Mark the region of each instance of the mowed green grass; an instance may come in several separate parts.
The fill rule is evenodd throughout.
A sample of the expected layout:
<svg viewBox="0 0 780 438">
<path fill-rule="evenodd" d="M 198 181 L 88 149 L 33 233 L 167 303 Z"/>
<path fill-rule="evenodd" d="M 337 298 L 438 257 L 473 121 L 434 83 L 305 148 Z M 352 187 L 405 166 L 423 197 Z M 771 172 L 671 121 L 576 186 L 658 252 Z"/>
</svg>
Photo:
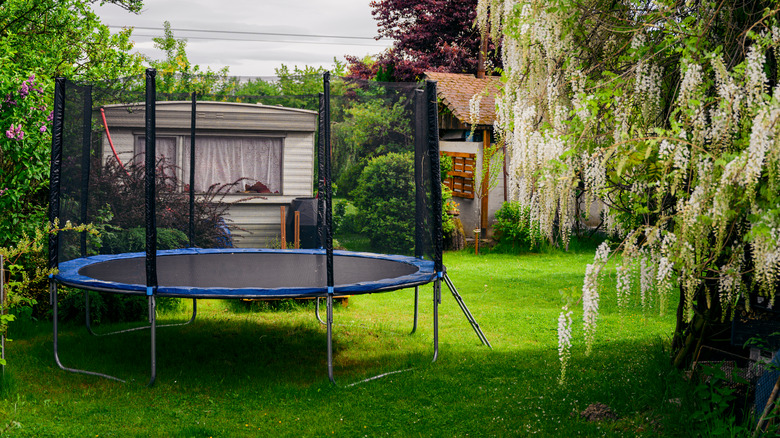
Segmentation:
<svg viewBox="0 0 780 438">
<path fill-rule="evenodd" d="M 414 290 L 350 297 L 348 306 L 335 308 L 334 323 L 335 386 L 327 379 L 325 327 L 315 319 L 313 304 L 294 306 L 292 310 L 253 312 L 224 301 L 198 301 L 199 316 L 193 325 L 158 329 L 158 378 L 154 388 L 145 387 L 149 371 L 149 333 L 145 331 L 106 337 L 90 337 L 81 323 L 62 326 L 60 341 L 61 359 L 66 366 L 104 372 L 125 379 L 126 383 L 64 372 L 53 362 L 51 322 L 21 322 L 12 326 L 7 351 L 6 386 L 0 404 L 0 429 L 10 436 L 126 437 L 143 436 L 206 437 L 265 436 L 680 436 L 696 435 L 686 421 L 688 384 L 669 365 L 664 346 L 673 328 L 673 311 L 661 318 L 656 310 L 644 310 L 636 303 L 618 312 L 613 293 L 604 292 L 596 342 L 592 355 L 584 356 L 580 303 L 574 303 L 574 345 L 565 385 L 558 384 L 557 319 L 565 296 L 577 297 L 587 263 L 592 261 L 593 251 L 515 255 L 446 253 L 448 273 L 494 348 L 483 347 L 445 286 L 440 307 L 440 358 L 433 364 L 432 286 L 421 287 L 419 328 L 411 336 Z M 577 414 L 596 401 L 607 404 L 621 417 L 616 422 L 589 423 Z M 163 321 L 187 320 L 187 309 L 179 314 L 162 316 Z M 348 386 L 377 374 L 400 371 L 379 379 Z M 127 327 L 118 324 L 96 330 Z"/>
</svg>

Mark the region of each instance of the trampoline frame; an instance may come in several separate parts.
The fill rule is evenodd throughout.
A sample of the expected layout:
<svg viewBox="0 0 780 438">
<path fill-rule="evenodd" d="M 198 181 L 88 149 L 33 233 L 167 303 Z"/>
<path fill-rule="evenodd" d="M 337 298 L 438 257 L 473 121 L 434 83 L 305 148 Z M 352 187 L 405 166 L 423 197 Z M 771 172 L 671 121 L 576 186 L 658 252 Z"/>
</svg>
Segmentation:
<svg viewBox="0 0 780 438">
<path fill-rule="evenodd" d="M 136 257 L 144 256 L 146 264 L 146 284 L 133 286 L 132 292 L 118 287 L 80 283 L 65 275 L 51 275 L 50 280 L 50 302 L 53 308 L 53 341 L 55 361 L 60 368 L 66 371 L 96 376 L 124 382 L 124 380 L 102 373 L 65 367 L 59 357 L 58 326 L 58 283 L 85 289 L 86 325 L 89 333 L 98 337 L 147 329 L 151 330 L 150 353 L 150 377 L 147 386 L 153 386 L 156 380 L 156 328 L 186 325 L 194 321 L 197 314 L 197 298 L 257 298 L 270 296 L 251 293 L 226 296 L 218 294 L 182 294 L 168 293 L 158 285 L 156 266 L 158 256 L 167 256 L 167 251 L 157 251 L 155 202 L 156 94 L 156 70 L 146 69 L 145 154 L 145 187 L 146 253 L 116 255 L 107 258 Z M 318 216 L 324 225 L 319 230 L 325 248 L 312 252 L 326 255 L 326 286 L 299 294 L 291 293 L 280 294 L 286 298 L 305 296 L 317 297 L 315 313 L 319 321 L 327 326 L 327 364 L 329 380 L 334 383 L 332 334 L 333 330 L 333 297 L 350 294 L 349 288 L 337 288 L 334 283 L 333 260 L 332 210 L 330 124 L 330 76 L 327 71 L 323 76 L 324 91 L 320 96 L 320 131 L 318 149 L 320 168 L 319 187 L 325 202 L 318 202 Z M 367 292 L 375 292 L 414 287 L 414 321 L 411 333 L 416 333 L 418 322 L 419 285 L 433 282 L 433 361 L 437 360 L 439 352 L 438 307 L 441 302 L 441 282 L 445 282 L 482 343 L 490 347 L 490 343 L 471 314 L 446 273 L 442 260 L 442 219 L 440 214 L 432 214 L 433 240 L 433 261 L 423 261 L 421 251 L 415 254 L 420 263 L 433 264 L 433 271 L 413 281 L 399 283 L 373 289 Z M 92 329 L 89 314 L 89 290 L 114 293 L 130 293 L 148 296 L 148 325 L 102 334 L 95 333 Z M 426 151 L 430 159 L 432 212 L 441 211 L 441 188 L 439 170 L 438 117 L 436 83 L 427 80 L 425 90 L 415 90 L 415 109 L 428 115 L 426 119 L 416 118 L 417 128 L 428 135 L 415 141 L 417 151 Z M 53 117 L 51 171 L 50 219 L 53 224 L 58 220 L 60 211 L 59 190 L 61 175 L 65 96 L 65 78 L 56 78 Z M 177 296 L 193 298 L 193 313 L 188 322 L 162 325 L 157 325 L 156 296 Z M 52 234 L 49 243 L 49 267 L 58 268 L 59 234 Z M 103 256 L 86 257 L 86 239 L 83 235 L 81 248 L 82 258 L 67 262 L 77 264 L 89 259 L 99 259 Z M 193 109 L 191 143 L 195 142 L 195 113 L 196 97 L 194 92 L 191 100 Z M 326 318 L 323 322 L 319 314 L 319 298 L 326 298 Z M 422 176 L 416 176 L 417 203 L 424 194 L 420 183 Z M 85 114 L 91 114 L 91 89 L 84 103 Z M 90 117 L 85 117 L 83 130 L 86 138 L 90 135 Z M 406 257 L 371 254 L 376 257 L 394 260 Z M 422 230 L 417 226 L 415 241 L 420 242 Z M 186 249 L 177 251 L 214 252 L 215 250 Z M 194 198 L 192 191 L 193 184 L 190 180 L 190 200 Z M 86 219 L 86 208 L 82 206 L 82 219 Z M 192 244 L 192 217 L 189 237 Z M 194 172 L 190 172 L 190 179 L 194 178 Z M 237 253 L 241 249 L 230 249 Z"/>
</svg>

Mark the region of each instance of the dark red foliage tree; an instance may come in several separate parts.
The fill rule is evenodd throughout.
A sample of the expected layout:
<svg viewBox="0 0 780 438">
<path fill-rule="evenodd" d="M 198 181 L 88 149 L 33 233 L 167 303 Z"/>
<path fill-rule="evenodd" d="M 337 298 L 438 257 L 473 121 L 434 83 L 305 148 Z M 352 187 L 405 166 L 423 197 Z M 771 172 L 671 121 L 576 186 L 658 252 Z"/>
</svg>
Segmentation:
<svg viewBox="0 0 780 438">
<path fill-rule="evenodd" d="M 374 64 L 355 57 L 347 57 L 349 65 L 349 76 L 365 79 L 404 81 L 418 81 L 425 71 L 442 71 L 454 73 L 477 73 L 481 39 L 479 31 L 475 25 L 477 0 L 375 0 L 371 2 L 372 14 L 379 24 L 379 34 L 378 38 L 390 38 L 395 40 L 393 47 L 376 57 Z M 488 43 L 488 63 L 494 67 L 500 67 L 500 59 L 497 55 L 493 42 Z"/>
</svg>

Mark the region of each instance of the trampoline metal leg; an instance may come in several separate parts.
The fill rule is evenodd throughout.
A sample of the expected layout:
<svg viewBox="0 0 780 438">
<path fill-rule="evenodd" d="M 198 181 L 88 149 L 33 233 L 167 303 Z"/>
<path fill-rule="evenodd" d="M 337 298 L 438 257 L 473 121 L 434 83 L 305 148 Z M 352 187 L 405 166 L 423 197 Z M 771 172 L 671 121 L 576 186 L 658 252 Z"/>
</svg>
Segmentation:
<svg viewBox="0 0 780 438">
<path fill-rule="evenodd" d="M 147 385 L 147 387 L 153 386 L 156 380 L 156 330 L 157 326 L 156 321 L 156 302 L 154 294 L 149 295 L 149 316 L 151 333 L 150 334 L 151 339 L 150 344 L 151 368 L 150 379 Z"/>
<path fill-rule="evenodd" d="M 76 373 L 96 376 L 118 381 L 124 383 L 125 381 L 116 377 L 105 374 L 66 367 L 63 365 L 59 357 L 58 344 L 58 294 L 56 282 L 54 280 L 50 280 L 50 295 L 53 308 L 53 346 L 55 362 L 57 363 L 58 367 L 65 371 Z"/>
<path fill-rule="evenodd" d="M 322 319 L 319 312 L 320 302 L 320 297 L 316 297 L 315 308 L 315 314 L 318 321 L 323 325 L 327 325 L 328 324 L 324 321 Z"/>
<path fill-rule="evenodd" d="M 415 285 L 414 291 L 415 289 L 414 302 L 414 311 L 413 326 L 412 330 L 410 334 L 414 334 L 416 332 L 418 324 L 418 315 L 419 293 L 419 287 Z"/>
<path fill-rule="evenodd" d="M 481 342 L 491 348 L 492 346 L 484 334 L 479 325 L 469 310 L 462 298 L 459 294 L 453 283 L 446 273 L 445 273 L 443 278 L 447 286 L 459 305 L 462 311 L 471 325 Z"/>
<path fill-rule="evenodd" d="M 330 381 L 335 384 L 333 369 L 333 361 L 332 338 L 333 312 L 333 295 L 329 294 L 327 298 L 327 348 L 328 377 Z"/>
<path fill-rule="evenodd" d="M 434 362 L 437 360 L 439 351 L 439 343 L 438 310 L 438 306 L 441 302 L 441 280 L 437 278 L 434 283 L 433 304 L 433 330 L 434 354 L 432 362 Z"/>
<path fill-rule="evenodd" d="M 90 309 L 89 292 L 85 290 L 85 314 L 86 322 L 85 322 L 87 330 L 92 336 L 106 336 L 142 330 L 150 329 L 152 325 L 147 325 L 121 330 L 105 333 L 96 333 L 91 326 Z M 159 325 L 158 328 L 182 326 L 192 323 L 196 319 L 197 313 L 197 299 L 193 299 L 193 309 L 191 317 L 187 322 Z"/>
</svg>

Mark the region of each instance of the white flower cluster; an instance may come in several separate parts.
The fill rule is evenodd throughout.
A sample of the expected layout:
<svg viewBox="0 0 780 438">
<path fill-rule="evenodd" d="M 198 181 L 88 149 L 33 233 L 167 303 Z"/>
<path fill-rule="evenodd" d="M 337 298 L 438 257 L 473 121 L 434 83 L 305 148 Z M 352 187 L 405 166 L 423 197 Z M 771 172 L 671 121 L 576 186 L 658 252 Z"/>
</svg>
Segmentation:
<svg viewBox="0 0 780 438">
<path fill-rule="evenodd" d="M 595 338 L 595 333 L 599 311 L 599 301 L 598 280 L 601 269 L 606 263 L 609 257 L 610 249 L 608 244 L 605 242 L 598 247 L 594 259 L 594 263 L 587 265 L 586 270 L 583 287 L 582 299 L 583 305 L 583 320 L 586 344 L 586 354 L 590 354 Z"/>
<path fill-rule="evenodd" d="M 767 154 L 772 146 L 774 138 L 774 130 L 780 115 L 780 108 L 775 107 L 770 110 L 763 109 L 754 117 L 749 146 L 746 151 L 744 172 L 741 181 L 742 185 L 750 188 L 755 185 L 763 170 L 765 159 Z"/>
<path fill-rule="evenodd" d="M 715 74 L 716 89 L 719 99 L 717 107 L 712 108 L 710 114 L 711 126 L 709 132 L 709 136 L 713 142 L 724 144 L 728 144 L 736 131 L 737 131 L 741 113 L 741 105 L 744 99 L 744 90 L 739 86 L 728 72 L 721 58 L 713 58 L 711 63 Z"/>
<path fill-rule="evenodd" d="M 561 369 L 559 380 L 559 384 L 563 384 L 565 382 L 566 370 L 571 355 L 572 337 L 572 311 L 568 310 L 568 306 L 564 306 L 558 317 L 558 350 Z"/>
<path fill-rule="evenodd" d="M 687 106 L 692 99 L 699 99 L 701 94 L 700 87 L 703 80 L 702 65 L 685 61 L 680 64 L 683 71 L 679 94 L 678 97 L 678 104 L 682 106 Z"/>
<path fill-rule="evenodd" d="M 639 279 L 640 283 L 640 297 L 642 308 L 645 310 L 652 306 L 652 294 L 657 276 L 658 261 L 653 259 L 653 256 L 646 253 L 640 258 L 639 270 L 640 269 Z"/>
<path fill-rule="evenodd" d="M 483 35 L 487 33 L 488 29 L 488 25 L 490 16 L 489 11 L 490 5 L 491 7 L 492 0 L 478 0 L 477 7 L 477 18 L 476 23 L 478 28 Z"/>
<path fill-rule="evenodd" d="M 773 218 L 766 215 L 764 211 L 757 210 L 752 213 L 759 216 L 764 220 L 751 224 L 751 230 L 754 236 L 751 245 L 755 267 L 755 278 L 761 289 L 765 293 L 772 292 L 780 274 L 780 227 Z M 774 306 L 774 294 L 770 293 L 771 303 Z M 764 231 L 767 227 L 769 231 Z"/>
<path fill-rule="evenodd" d="M 625 243 L 622 254 L 622 262 L 616 266 L 616 281 L 617 303 L 619 310 L 628 306 L 634 280 L 636 267 L 636 258 L 638 255 L 638 251 L 630 236 Z"/>
<path fill-rule="evenodd" d="M 676 75 L 661 77 L 676 62 L 660 51 L 641 29 L 630 35 L 601 26 L 588 28 L 590 38 L 573 45 L 571 35 L 583 35 L 563 28 L 580 21 L 578 6 L 556 7 L 541 0 L 479 0 L 479 14 L 490 14 L 491 33 L 500 31 L 506 81 L 496 124 L 504 135 L 509 173 L 509 197 L 531 208 L 532 219 L 541 232 L 551 238 L 557 225 L 562 237 L 574 220 L 574 187 L 585 187 L 580 206 L 604 197 L 603 230 L 634 238 L 636 230 L 623 230 L 617 212 L 625 206 L 614 194 L 625 195 L 629 189 L 636 199 L 646 199 L 652 211 L 644 245 L 617 267 L 618 305 L 627 304 L 633 287 L 639 290 L 643 307 L 658 305 L 663 314 L 673 288 L 682 290 L 686 319 L 692 316 L 694 302 L 717 300 L 729 308 L 746 289 L 741 277 L 748 268 L 765 293 L 775 289 L 780 271 L 780 209 L 776 201 L 780 188 L 780 84 L 769 90 L 765 66 L 768 54 L 780 60 L 780 26 L 773 26 L 769 34 L 747 35 L 742 42 L 748 48 L 744 62 L 735 66 L 709 49 L 679 61 L 679 83 L 669 83 Z M 610 250 L 605 246 L 587 268 L 583 286 L 583 321 L 588 352 L 592 347 L 599 310 L 599 279 Z M 622 64 L 620 76 L 600 76 L 600 68 L 609 69 L 608 62 L 592 64 L 589 60 L 593 53 L 626 54 L 627 42 L 631 48 L 625 58 L 635 54 L 633 65 Z M 650 150 L 641 158 L 648 137 L 660 138 L 656 163 Z M 663 114 L 659 112 L 661 91 L 678 94 Z M 703 17 L 714 17 L 718 4 L 696 6 Z M 723 254 L 732 254 L 723 266 L 713 267 L 711 260 L 722 260 Z M 659 10 L 668 8 L 653 0 L 642 7 Z M 651 38 L 661 38 L 669 30 L 659 26 Z M 717 278 L 718 291 L 703 279 L 707 278 Z M 619 165 L 622 172 L 610 181 Z M 744 259 L 749 250 L 751 266 Z M 571 168 L 581 171 L 576 177 Z"/>
<path fill-rule="evenodd" d="M 575 115 L 579 118 L 581 122 L 586 123 L 590 121 L 591 117 L 590 111 L 588 107 L 588 102 L 594 97 L 585 93 L 585 85 L 586 77 L 581 70 L 576 70 L 571 75 L 572 97 L 572 105 L 575 111 Z"/>
<path fill-rule="evenodd" d="M 749 109 L 763 102 L 762 95 L 766 92 L 768 80 L 764 71 L 764 62 L 766 55 L 761 49 L 759 45 L 753 45 L 748 49 L 748 53 L 746 57 L 746 84 L 745 88 L 746 94 L 746 104 Z"/>
<path fill-rule="evenodd" d="M 683 122 L 687 122 L 693 129 L 693 133 L 692 140 L 698 144 L 704 143 L 710 134 L 704 95 L 702 88 L 703 78 L 703 70 L 700 64 L 684 60 L 681 63 L 681 73 L 682 79 L 677 101 L 677 106 L 683 110 L 684 118 Z"/>
<path fill-rule="evenodd" d="M 666 139 L 663 139 L 659 147 L 659 159 L 665 160 L 675 151 L 676 147 L 675 145 L 671 143 Z"/>
<path fill-rule="evenodd" d="M 481 102 L 483 97 L 483 93 L 479 92 L 474 94 L 469 101 L 469 120 L 471 125 L 474 126 L 478 125 L 480 121 L 480 110 Z"/>
<path fill-rule="evenodd" d="M 744 259 L 744 252 L 743 248 L 734 246 L 732 249 L 732 258 L 723 266 L 719 270 L 718 289 L 721 306 L 725 309 L 733 308 L 736 304 L 737 299 L 740 297 L 740 293 L 742 286 L 742 274 Z"/>
</svg>

